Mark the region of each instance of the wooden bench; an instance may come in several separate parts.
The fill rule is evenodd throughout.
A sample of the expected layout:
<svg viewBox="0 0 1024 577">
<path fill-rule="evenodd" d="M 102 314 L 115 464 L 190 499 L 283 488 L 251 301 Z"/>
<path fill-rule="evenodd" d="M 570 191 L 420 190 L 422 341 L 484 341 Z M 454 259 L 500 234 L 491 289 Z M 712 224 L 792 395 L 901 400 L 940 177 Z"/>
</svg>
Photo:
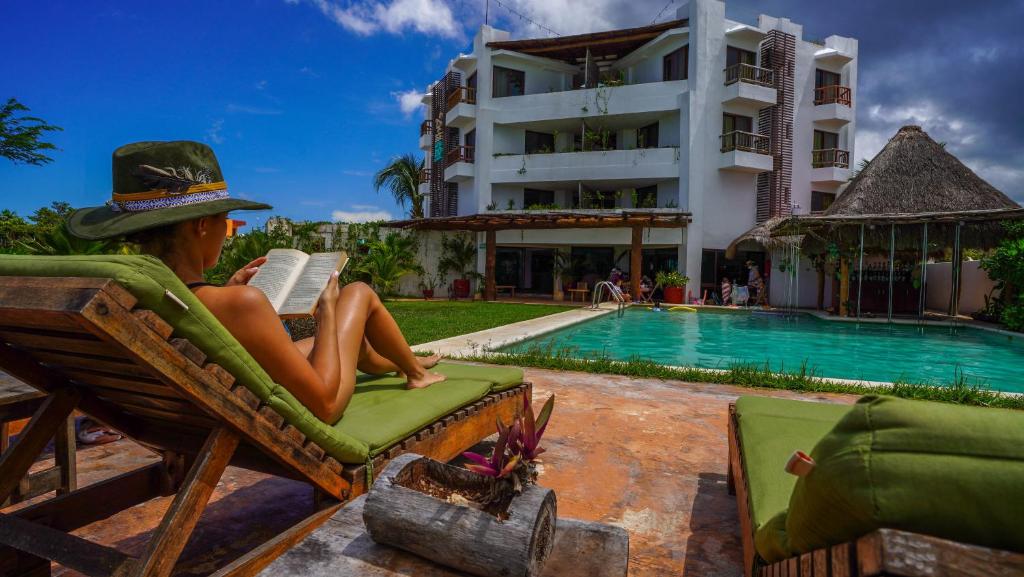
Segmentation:
<svg viewBox="0 0 1024 577">
<path fill-rule="evenodd" d="M 516 285 L 495 285 L 496 292 L 500 292 L 506 290 L 510 292 L 510 296 L 513 298 L 515 297 Z"/>
</svg>

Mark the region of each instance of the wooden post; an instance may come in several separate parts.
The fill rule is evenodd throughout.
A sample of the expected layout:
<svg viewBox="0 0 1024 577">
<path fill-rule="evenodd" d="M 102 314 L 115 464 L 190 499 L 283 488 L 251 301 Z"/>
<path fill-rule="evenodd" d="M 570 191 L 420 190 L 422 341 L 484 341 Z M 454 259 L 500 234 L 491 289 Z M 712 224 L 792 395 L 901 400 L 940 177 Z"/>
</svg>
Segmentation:
<svg viewBox="0 0 1024 577">
<path fill-rule="evenodd" d="M 640 286 L 642 263 L 642 243 L 643 227 L 635 225 L 632 228 L 630 258 L 630 293 L 634 302 L 640 301 L 642 297 L 640 293 Z"/>
<path fill-rule="evenodd" d="M 486 238 L 485 278 L 485 300 L 492 301 L 496 300 L 496 281 L 495 277 L 496 257 L 496 230 L 487 230 L 485 234 Z"/>
<path fill-rule="evenodd" d="M 848 316 L 848 307 L 850 283 L 850 262 L 846 257 L 840 257 L 840 276 L 839 315 L 843 317 Z"/>
</svg>

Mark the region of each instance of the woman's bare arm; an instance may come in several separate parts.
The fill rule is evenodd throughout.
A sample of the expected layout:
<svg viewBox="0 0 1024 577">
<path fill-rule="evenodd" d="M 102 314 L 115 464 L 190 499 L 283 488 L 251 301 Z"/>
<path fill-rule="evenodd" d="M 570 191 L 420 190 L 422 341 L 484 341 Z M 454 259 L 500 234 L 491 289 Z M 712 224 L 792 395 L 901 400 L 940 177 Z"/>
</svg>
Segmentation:
<svg viewBox="0 0 1024 577">
<path fill-rule="evenodd" d="M 205 287 L 196 291 L 197 295 L 225 327 L 266 371 L 275 382 L 283 386 L 316 416 L 331 425 L 340 417 L 349 399 L 349 395 L 342 395 L 340 368 L 333 314 L 337 291 L 337 280 L 333 280 L 335 298 L 329 306 L 319 307 L 320 327 L 331 327 L 331 330 L 319 330 L 314 348 L 307 359 L 294 345 L 269 301 L 259 289 L 247 286 Z"/>
</svg>

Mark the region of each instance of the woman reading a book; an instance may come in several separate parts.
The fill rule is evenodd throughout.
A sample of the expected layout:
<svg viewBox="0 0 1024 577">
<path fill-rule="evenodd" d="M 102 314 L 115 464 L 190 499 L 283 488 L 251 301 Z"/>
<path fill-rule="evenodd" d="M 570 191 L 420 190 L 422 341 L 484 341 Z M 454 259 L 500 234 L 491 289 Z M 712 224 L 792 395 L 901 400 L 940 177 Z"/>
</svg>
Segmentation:
<svg viewBox="0 0 1024 577">
<path fill-rule="evenodd" d="M 203 273 L 218 262 L 227 232 L 227 212 L 231 210 L 255 210 L 272 208 L 264 204 L 228 198 L 217 162 L 210 147 L 193 141 L 134 143 L 117 149 L 114 154 L 114 193 L 109 205 L 79 210 L 69 220 L 68 229 L 79 238 L 96 239 L 126 236 L 139 244 L 144 252 L 158 257 L 179 277 L 275 381 L 287 389 L 322 421 L 333 424 L 342 416 L 354 391 L 357 369 L 370 374 L 403 373 L 409 388 L 422 388 L 444 380 L 445 376 L 428 371 L 438 359 L 415 357 L 393 318 L 370 287 L 360 282 L 339 287 L 337 272 L 330 277 L 316 307 L 317 336 L 292 343 L 269 299 L 260 289 L 246 285 L 266 259 L 259 258 L 234 274 L 222 288 L 204 281 Z"/>
</svg>

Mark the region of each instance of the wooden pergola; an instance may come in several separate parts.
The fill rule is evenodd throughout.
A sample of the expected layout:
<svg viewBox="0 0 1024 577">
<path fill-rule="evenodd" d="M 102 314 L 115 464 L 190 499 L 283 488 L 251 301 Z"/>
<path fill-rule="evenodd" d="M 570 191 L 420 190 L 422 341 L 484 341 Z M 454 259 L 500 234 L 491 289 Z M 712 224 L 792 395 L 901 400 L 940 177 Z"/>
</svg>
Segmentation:
<svg viewBox="0 0 1024 577">
<path fill-rule="evenodd" d="M 485 279 L 485 300 L 495 300 L 496 232 L 502 230 L 585 229 L 614 228 L 631 228 L 630 272 L 631 294 L 639 296 L 642 247 L 642 237 L 644 228 L 684 228 L 692 219 L 690 213 L 673 209 L 619 209 L 615 210 L 583 210 L 513 211 L 494 212 L 463 216 L 435 217 L 387 222 L 384 226 L 403 229 L 484 232 L 486 240 Z"/>
</svg>

